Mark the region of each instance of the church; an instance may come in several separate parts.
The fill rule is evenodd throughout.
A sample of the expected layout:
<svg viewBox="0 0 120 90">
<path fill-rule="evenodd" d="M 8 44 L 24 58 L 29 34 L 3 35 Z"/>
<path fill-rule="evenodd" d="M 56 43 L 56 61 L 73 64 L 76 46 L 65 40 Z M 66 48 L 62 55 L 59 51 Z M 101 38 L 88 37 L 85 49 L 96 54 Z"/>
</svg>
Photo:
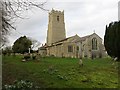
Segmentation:
<svg viewBox="0 0 120 90">
<path fill-rule="evenodd" d="M 102 38 L 98 35 L 95 33 L 93 33 L 93 34 L 82 37 L 81 37 L 78 35 L 77 34 L 73 36 L 69 37 L 66 38 L 66 34 L 64 18 L 64 11 L 59 11 L 51 9 L 53 10 L 50 12 L 49 13 L 48 29 L 47 32 L 47 38 L 46 42 L 47 41 L 45 45 L 39 48 L 39 54 L 41 54 L 41 56 L 48 56 L 63 57 L 80 58 L 86 57 L 91 58 L 97 58 L 104 57 L 106 55 L 104 45 L 102 43 Z"/>
</svg>

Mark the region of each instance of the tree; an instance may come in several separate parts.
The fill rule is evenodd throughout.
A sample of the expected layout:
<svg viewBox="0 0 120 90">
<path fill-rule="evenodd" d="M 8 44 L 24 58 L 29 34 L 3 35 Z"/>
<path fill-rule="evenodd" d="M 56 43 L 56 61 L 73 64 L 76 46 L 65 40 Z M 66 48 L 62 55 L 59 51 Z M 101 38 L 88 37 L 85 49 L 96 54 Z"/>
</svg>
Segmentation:
<svg viewBox="0 0 120 90">
<path fill-rule="evenodd" d="M 114 58 L 116 58 L 117 57 L 119 62 L 120 58 L 120 21 L 118 22 L 112 22 L 108 25 L 110 26 L 106 26 L 106 30 L 104 38 L 104 44 L 108 54 L 109 55 Z"/>
<path fill-rule="evenodd" d="M 9 55 L 13 52 L 12 49 L 12 47 L 10 46 L 8 46 L 4 48 L 2 52 L 4 56 L 5 55 L 7 55 L 5 54 Z"/>
<path fill-rule="evenodd" d="M 37 40 L 30 37 L 28 37 L 31 41 L 32 42 L 31 49 L 34 50 L 39 47 L 40 47 L 41 43 Z"/>
<path fill-rule="evenodd" d="M 29 47 L 30 49 L 32 44 L 31 40 L 29 40 L 26 36 L 22 36 L 24 37 L 21 37 L 14 42 L 13 49 L 14 53 L 22 53 L 22 54 L 26 52 L 27 54 L 29 51 Z"/>
<path fill-rule="evenodd" d="M 5 45 L 6 41 L 7 43 L 7 39 L 6 34 L 7 36 L 12 29 L 16 30 L 15 26 L 13 25 L 18 18 L 24 19 L 24 16 L 22 16 L 22 13 L 26 11 L 30 10 L 35 7 L 39 8 L 46 11 L 49 11 L 43 8 L 43 7 L 46 2 L 37 2 L 29 0 L 0 0 L 0 38 L 1 42 L 0 40 L 1 43 L 0 48 Z"/>
</svg>

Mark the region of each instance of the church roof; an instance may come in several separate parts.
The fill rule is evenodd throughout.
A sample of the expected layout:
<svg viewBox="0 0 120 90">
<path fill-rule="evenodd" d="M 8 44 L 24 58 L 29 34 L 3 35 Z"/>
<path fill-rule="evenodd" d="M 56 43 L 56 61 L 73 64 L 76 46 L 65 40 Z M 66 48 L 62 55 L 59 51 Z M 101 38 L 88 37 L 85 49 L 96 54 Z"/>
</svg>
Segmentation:
<svg viewBox="0 0 120 90">
<path fill-rule="evenodd" d="M 66 38 L 56 42 L 55 43 L 63 42 L 63 41 L 67 41 L 67 40 L 75 37 L 79 37 L 80 38 L 77 34 L 76 35 Z M 54 44 L 54 43 L 53 43 L 53 44 Z"/>
<path fill-rule="evenodd" d="M 58 41 L 54 43 L 62 42 L 67 40 L 73 37 L 73 36 L 66 38 Z"/>
<path fill-rule="evenodd" d="M 40 50 L 45 50 L 47 49 L 43 46 L 38 49 Z"/>
<path fill-rule="evenodd" d="M 95 34 L 96 35 L 101 39 L 103 39 L 95 33 L 82 37 L 81 38 L 81 39 L 79 40 L 84 41 L 91 36 Z"/>
<path fill-rule="evenodd" d="M 73 36 L 63 39 L 53 43 L 51 46 L 57 45 L 61 45 L 63 42 L 68 40 L 68 42 L 79 42 L 84 41 L 91 36 L 95 34 L 96 35 L 101 39 L 103 38 L 100 37 L 95 33 L 82 37 L 79 37 L 77 34 Z"/>
<path fill-rule="evenodd" d="M 84 41 L 88 38 L 94 34 L 90 34 L 92 35 L 88 35 L 83 37 L 82 36 L 80 40 L 83 41 Z"/>
</svg>

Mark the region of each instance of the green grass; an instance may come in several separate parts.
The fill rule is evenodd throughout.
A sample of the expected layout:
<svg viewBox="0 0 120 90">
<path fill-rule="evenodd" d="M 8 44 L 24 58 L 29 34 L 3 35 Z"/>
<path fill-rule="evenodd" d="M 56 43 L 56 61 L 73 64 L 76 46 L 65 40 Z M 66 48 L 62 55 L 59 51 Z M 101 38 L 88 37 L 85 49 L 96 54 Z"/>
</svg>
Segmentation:
<svg viewBox="0 0 120 90">
<path fill-rule="evenodd" d="M 83 67 L 79 67 L 78 63 L 79 61 L 78 59 L 72 58 L 62 58 L 48 57 L 42 58 L 38 61 L 34 60 L 34 61 L 21 62 L 22 58 L 22 56 L 3 56 L 3 85 L 8 84 L 14 84 L 12 83 L 16 80 L 28 80 L 32 82 L 35 86 L 39 86 L 42 88 L 117 88 L 118 86 L 118 71 L 116 67 L 119 64 L 117 63 L 116 63 L 113 65 L 112 66 L 113 62 L 110 58 L 96 59 L 93 60 L 89 59 L 83 59 Z"/>
</svg>

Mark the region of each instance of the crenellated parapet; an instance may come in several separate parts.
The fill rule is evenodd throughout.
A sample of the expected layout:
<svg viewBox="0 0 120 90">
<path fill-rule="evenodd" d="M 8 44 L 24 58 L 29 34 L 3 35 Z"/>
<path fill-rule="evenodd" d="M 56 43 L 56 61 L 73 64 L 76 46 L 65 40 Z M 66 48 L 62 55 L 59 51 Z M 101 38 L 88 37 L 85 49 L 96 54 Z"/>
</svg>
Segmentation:
<svg viewBox="0 0 120 90">
<path fill-rule="evenodd" d="M 49 11 L 49 14 L 64 14 L 64 10 L 62 11 L 60 11 L 52 9 L 50 13 Z"/>
</svg>

